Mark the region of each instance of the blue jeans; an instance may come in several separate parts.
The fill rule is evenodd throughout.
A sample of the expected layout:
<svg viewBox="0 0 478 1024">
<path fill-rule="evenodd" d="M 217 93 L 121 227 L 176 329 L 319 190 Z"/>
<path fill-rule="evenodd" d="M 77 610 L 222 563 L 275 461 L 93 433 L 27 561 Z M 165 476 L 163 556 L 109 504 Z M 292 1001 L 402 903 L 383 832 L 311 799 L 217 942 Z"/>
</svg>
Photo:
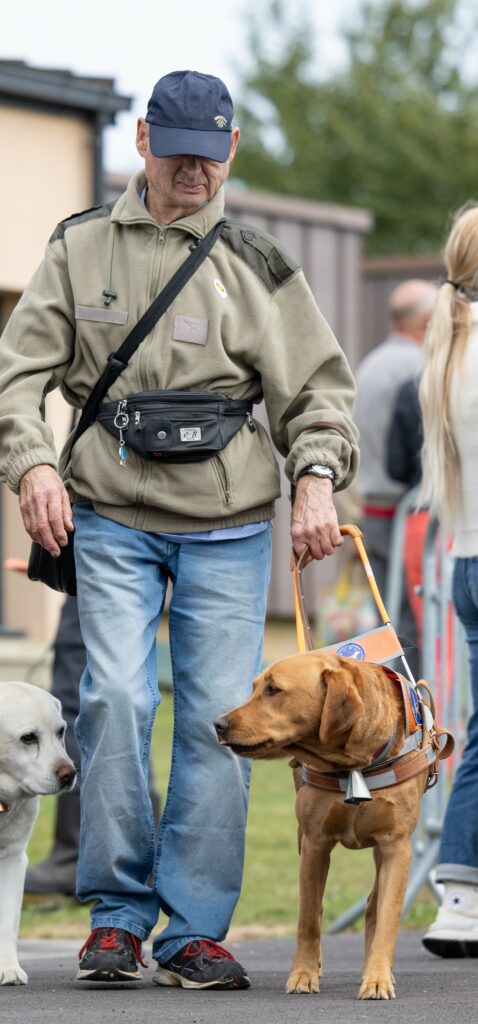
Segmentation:
<svg viewBox="0 0 478 1024">
<path fill-rule="evenodd" d="M 116 926 L 146 940 L 162 909 L 170 921 L 154 942 L 153 955 L 163 963 L 192 938 L 224 939 L 241 888 L 250 765 L 217 743 L 212 721 L 250 696 L 252 680 L 260 668 L 271 555 L 271 527 L 254 536 L 229 541 L 172 543 L 155 534 L 125 527 L 95 513 L 89 502 L 74 505 L 75 543 L 80 621 L 88 658 L 80 689 L 80 712 L 75 729 L 82 754 L 81 835 L 77 880 L 80 901 L 96 900 L 92 913 L 92 927 Z M 156 636 L 169 579 L 173 585 L 169 622 L 174 691 L 174 728 L 169 786 L 156 844 L 147 781 L 151 734 L 159 700 L 156 659 Z"/>
<path fill-rule="evenodd" d="M 457 614 L 464 627 L 469 654 L 470 678 L 472 692 L 473 710 L 468 723 L 467 741 L 462 760 L 455 777 L 444 820 L 441 839 L 437 875 L 438 881 L 452 881 L 478 884 L 478 558 L 458 558 L 454 566 L 453 583 L 453 600 Z"/>
</svg>

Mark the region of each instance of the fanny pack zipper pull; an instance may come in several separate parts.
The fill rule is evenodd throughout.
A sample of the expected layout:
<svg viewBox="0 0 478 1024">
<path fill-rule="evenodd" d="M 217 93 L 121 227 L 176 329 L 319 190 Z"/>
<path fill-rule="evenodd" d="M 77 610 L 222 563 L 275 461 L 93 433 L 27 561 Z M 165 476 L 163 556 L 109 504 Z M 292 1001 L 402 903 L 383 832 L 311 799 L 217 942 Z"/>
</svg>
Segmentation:
<svg viewBox="0 0 478 1024">
<path fill-rule="evenodd" d="M 119 432 L 119 442 L 118 453 L 120 464 L 120 466 L 126 466 L 127 458 L 126 442 L 124 438 L 123 431 L 127 428 L 129 421 L 129 415 L 127 411 L 127 399 L 118 401 L 117 410 L 114 423 Z"/>
<path fill-rule="evenodd" d="M 135 429 L 138 430 L 142 430 L 141 421 L 141 411 L 137 410 L 134 415 L 134 419 Z"/>
</svg>

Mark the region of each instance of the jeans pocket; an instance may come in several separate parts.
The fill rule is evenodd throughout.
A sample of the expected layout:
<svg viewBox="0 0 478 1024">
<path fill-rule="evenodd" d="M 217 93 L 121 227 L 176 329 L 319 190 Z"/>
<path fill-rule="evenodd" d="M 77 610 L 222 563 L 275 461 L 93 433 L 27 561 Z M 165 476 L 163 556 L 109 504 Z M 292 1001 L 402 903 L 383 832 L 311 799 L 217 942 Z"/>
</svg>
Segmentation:
<svg viewBox="0 0 478 1024">
<path fill-rule="evenodd" d="M 457 558 L 455 564 L 453 573 L 452 590 L 453 602 L 459 619 L 466 626 L 472 624 L 474 628 L 478 628 L 478 558 Z"/>
<path fill-rule="evenodd" d="M 469 597 L 474 606 L 477 617 L 478 615 L 478 558 L 470 558 L 465 560 L 465 580 Z"/>
</svg>

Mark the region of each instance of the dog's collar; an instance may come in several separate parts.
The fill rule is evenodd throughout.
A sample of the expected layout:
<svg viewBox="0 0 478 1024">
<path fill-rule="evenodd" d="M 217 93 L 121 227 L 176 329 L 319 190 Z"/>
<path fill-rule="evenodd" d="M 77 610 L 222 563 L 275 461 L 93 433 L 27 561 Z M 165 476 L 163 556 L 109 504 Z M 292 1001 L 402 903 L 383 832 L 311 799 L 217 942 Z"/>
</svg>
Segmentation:
<svg viewBox="0 0 478 1024">
<path fill-rule="evenodd" d="M 387 743 L 382 747 L 375 753 L 372 762 L 372 766 L 379 762 L 386 758 L 394 743 L 397 735 L 398 728 L 395 725 L 392 735 Z"/>
<path fill-rule="evenodd" d="M 10 808 L 8 804 L 2 801 L 0 801 L 0 814 L 8 812 Z"/>
</svg>

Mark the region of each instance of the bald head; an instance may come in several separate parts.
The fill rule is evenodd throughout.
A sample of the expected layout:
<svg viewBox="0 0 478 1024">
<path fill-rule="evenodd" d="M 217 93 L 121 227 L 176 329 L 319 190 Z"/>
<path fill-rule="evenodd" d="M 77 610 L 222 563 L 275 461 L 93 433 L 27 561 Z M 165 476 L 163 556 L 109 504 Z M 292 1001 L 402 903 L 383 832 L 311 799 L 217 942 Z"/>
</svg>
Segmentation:
<svg viewBox="0 0 478 1024">
<path fill-rule="evenodd" d="M 390 314 L 394 328 L 398 331 L 408 334 L 419 341 L 423 340 L 438 292 L 437 288 L 433 283 L 417 279 L 411 279 L 403 282 L 392 291 L 389 304 Z"/>
</svg>

